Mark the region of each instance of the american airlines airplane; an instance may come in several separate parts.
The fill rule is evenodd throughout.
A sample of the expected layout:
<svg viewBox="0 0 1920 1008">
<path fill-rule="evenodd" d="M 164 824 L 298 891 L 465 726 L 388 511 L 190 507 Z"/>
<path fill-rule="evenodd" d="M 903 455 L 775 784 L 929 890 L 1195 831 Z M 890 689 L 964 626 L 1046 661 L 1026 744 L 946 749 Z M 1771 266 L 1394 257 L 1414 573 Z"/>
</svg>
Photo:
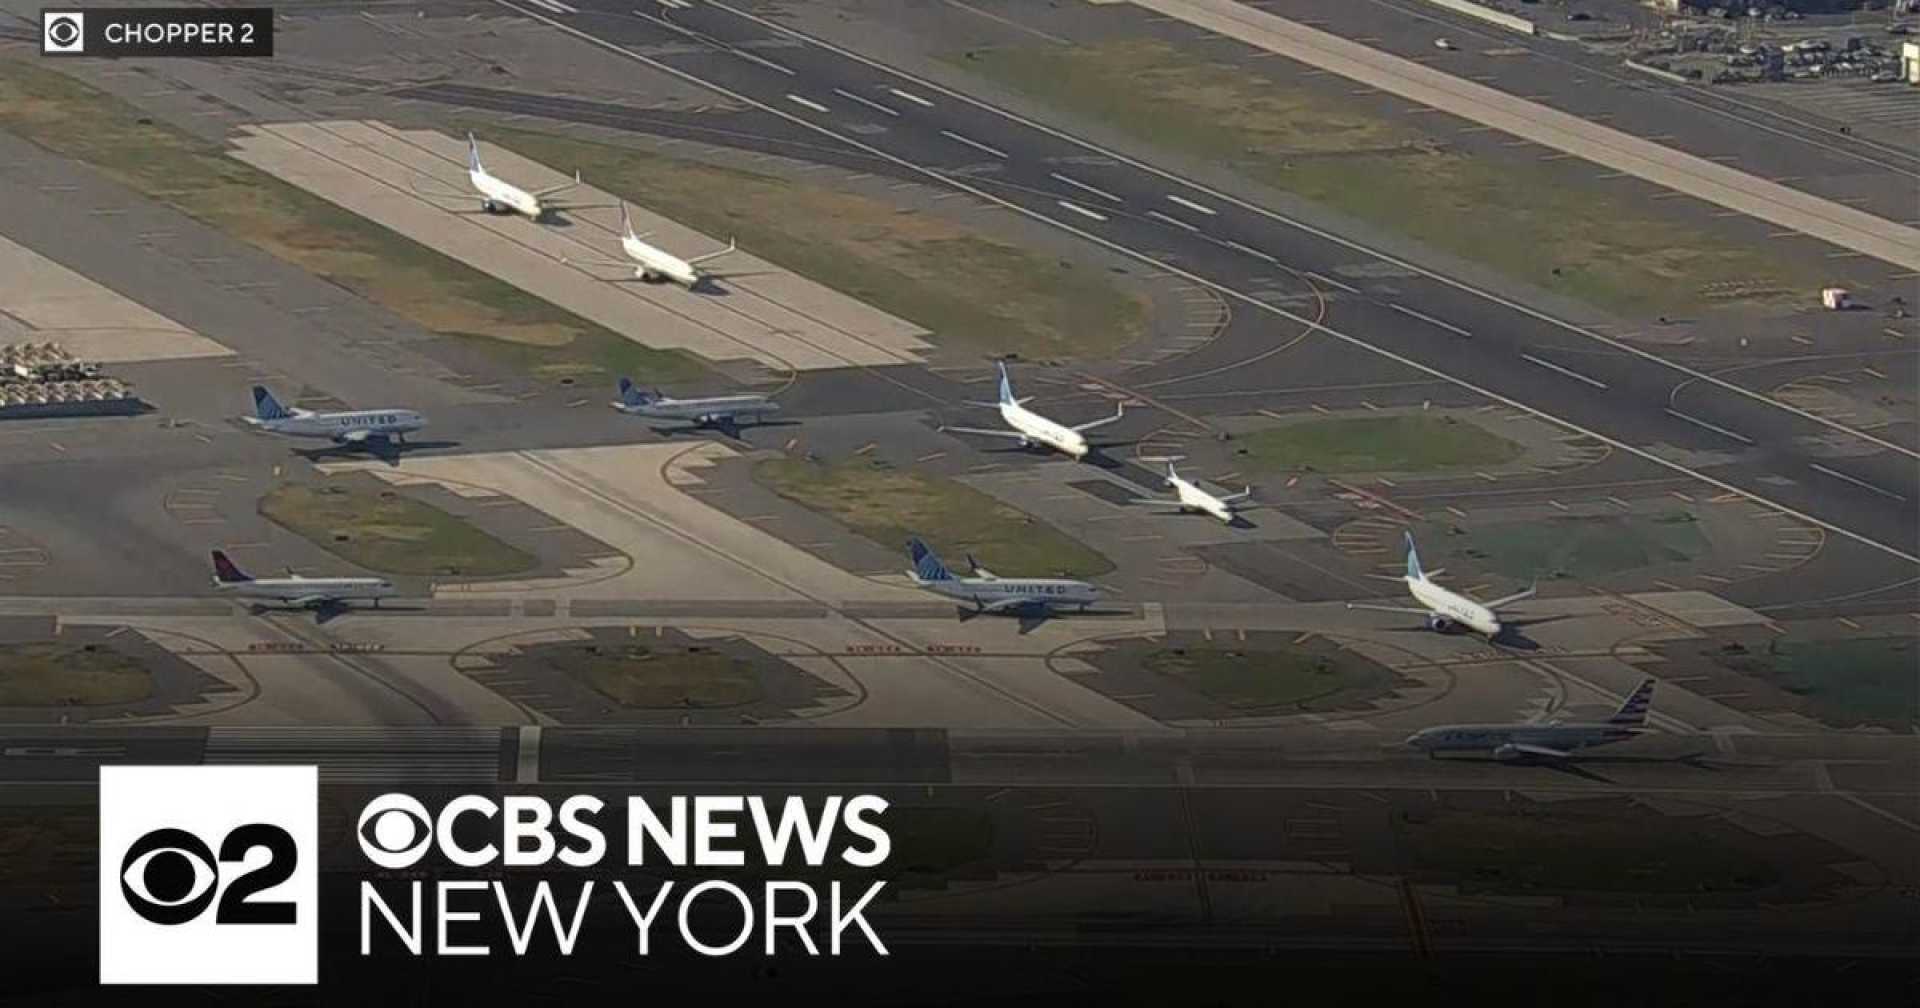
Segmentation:
<svg viewBox="0 0 1920 1008">
<path fill-rule="evenodd" d="M 951 572 L 926 543 L 916 537 L 908 540 L 908 551 L 915 568 L 908 572 L 915 585 L 925 590 L 973 605 L 976 611 L 986 613 L 1040 612 L 1072 606 L 1083 611 L 1100 599 L 1100 589 L 1091 583 L 1071 579 L 1001 578 L 974 565 L 972 576 L 960 577 Z"/>
<path fill-rule="evenodd" d="M 1490 751 L 1496 760 L 1567 759 L 1580 749 L 1610 744 L 1644 733 L 1655 679 L 1647 678 L 1630 694 L 1620 708 L 1604 722 L 1563 722 L 1439 725 L 1416 732 L 1405 743 L 1432 755 L 1443 751 Z"/>
<path fill-rule="evenodd" d="M 620 399 L 610 405 L 623 413 L 657 419 L 689 421 L 696 426 L 716 426 L 724 428 L 737 428 L 739 418 L 746 417 L 756 422 L 765 414 L 779 411 L 779 405 L 764 395 L 750 394 L 697 398 L 677 399 L 642 391 L 626 376 L 619 380 Z"/>
<path fill-rule="evenodd" d="M 1233 506 L 1238 502 L 1251 497 L 1251 486 L 1236 494 L 1216 495 L 1179 475 L 1172 461 L 1168 461 L 1165 482 L 1176 491 L 1177 496 L 1175 500 L 1170 501 L 1159 498 L 1136 498 L 1140 502 L 1175 506 L 1182 512 L 1197 512 L 1209 515 L 1227 524 L 1233 524 L 1238 510 Z"/>
<path fill-rule="evenodd" d="M 254 578 L 239 569 L 224 552 L 216 550 L 211 553 L 215 572 L 213 583 L 216 590 L 244 598 L 306 608 L 328 608 L 356 599 L 370 599 L 378 608 L 380 598 L 394 594 L 394 586 L 386 579 L 359 577 L 325 578 L 306 578 L 295 575 L 281 578 Z"/>
<path fill-rule="evenodd" d="M 1422 569 L 1411 533 L 1407 533 L 1406 574 L 1402 580 L 1420 608 L 1414 608 L 1348 603 L 1347 608 L 1418 614 L 1426 617 L 1429 629 L 1445 632 L 1459 625 L 1492 638 L 1500 637 L 1503 627 L 1495 611 L 1501 607 L 1535 595 L 1533 588 L 1484 603 L 1478 602 L 1448 589 L 1431 580 L 1430 574 Z"/>
<path fill-rule="evenodd" d="M 371 441 L 392 441 L 403 444 L 406 434 L 422 429 L 426 424 L 425 417 L 416 411 L 399 409 L 321 412 L 283 406 L 264 386 L 254 386 L 252 391 L 256 409 L 255 416 L 241 416 L 242 421 L 256 428 L 283 435 L 328 438 L 337 444 L 358 445 Z"/>
<path fill-rule="evenodd" d="M 1003 430 L 957 427 L 941 427 L 944 432 L 963 433 L 1017 439 L 1023 447 L 1040 444 L 1063 453 L 1077 460 L 1082 459 L 1089 453 L 1090 447 L 1084 436 L 1085 432 L 1124 419 L 1125 403 L 1120 403 L 1114 416 L 1074 426 L 1062 425 L 1029 410 L 1023 405 L 1032 398 L 1015 398 L 1004 362 L 999 362 L 999 400 L 994 403 L 970 403 L 974 405 L 996 408 L 1011 430 Z"/>
</svg>

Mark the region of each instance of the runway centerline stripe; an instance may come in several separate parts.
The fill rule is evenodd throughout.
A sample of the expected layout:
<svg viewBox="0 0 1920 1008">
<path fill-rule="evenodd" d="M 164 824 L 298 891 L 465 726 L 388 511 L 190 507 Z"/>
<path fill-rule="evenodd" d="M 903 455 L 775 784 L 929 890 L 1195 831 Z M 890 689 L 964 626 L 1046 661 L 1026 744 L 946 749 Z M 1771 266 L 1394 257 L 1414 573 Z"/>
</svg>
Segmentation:
<svg viewBox="0 0 1920 1008">
<path fill-rule="evenodd" d="M 1834 478 L 1844 481 L 1880 495 L 1902 502 L 1906 500 L 1904 496 L 1853 476 L 1835 470 L 1817 463 L 1810 463 L 1809 468 Z"/>
<path fill-rule="evenodd" d="M 1544 360 L 1529 354 L 1521 354 L 1521 359 L 1575 380 L 1580 381 L 1601 390 L 1608 389 L 1608 384 L 1549 361 Z"/>
<path fill-rule="evenodd" d="M 747 60 L 789 76 L 797 76 L 795 71 L 781 64 L 753 53 L 730 46 L 727 50 L 730 54 Z"/>
<path fill-rule="evenodd" d="M 1091 185 L 1056 172 L 1049 174 L 1053 179 L 1118 204 L 1125 203 L 1122 198 L 1107 192 Z"/>
<path fill-rule="evenodd" d="M 889 93 L 900 98 L 927 108 L 935 107 L 933 102 L 917 95 L 896 88 L 888 87 Z"/>
<path fill-rule="evenodd" d="M 786 96 L 790 101 L 820 113 L 826 113 L 829 111 L 826 106 L 801 96 L 789 93 Z"/>
<path fill-rule="evenodd" d="M 1731 439 L 1750 445 L 1755 443 L 1752 439 L 1726 428 L 1668 407 L 1664 412 L 1676 418 L 1722 435 Z"/>
<path fill-rule="evenodd" d="M 993 156 L 1004 160 L 1008 157 L 1006 153 L 988 145 L 949 130 L 941 130 L 942 135 L 952 140 L 971 147 Z"/>
<path fill-rule="evenodd" d="M 835 93 L 863 105 L 876 110 L 889 116 L 898 117 L 900 113 L 890 107 L 841 88 L 834 88 Z"/>
<path fill-rule="evenodd" d="M 1701 483 L 1742 497 L 1910 563 L 1920 564 L 1919 556 L 1674 461 L 1649 450 L 1530 405 L 1459 376 L 1349 334 L 1133 248 L 996 195 L 953 175 L 918 163 L 640 53 L 521 6 L 510 0 L 494 0 L 495 5 L 539 19 L 558 31 L 830 137 L 854 149 L 909 170 L 1030 219 L 1050 224 L 1085 240 L 1238 300 L 1251 308 L 1273 314 L 1367 352 L 1472 392 L 1492 403 L 1519 410 Z M 1338 236 L 1326 235 L 1331 240 L 1496 301 L 1495 297 L 1466 285 L 1367 250 Z M 713 0 L 710 5 L 751 19 L 799 39 L 838 52 L 842 50 Z M 1517 305 L 1523 311 L 1602 342 L 1613 342 L 1581 328 Z M 1115 159 L 1163 177 L 1173 176 L 1110 151 Z M 1092 150 L 1100 149 L 1047 127 L 1029 125 Z M 1280 220 L 1287 220 L 1259 207 L 1222 195 L 1225 200 Z M 1089 210 L 1057 200 L 1061 206 L 1100 220 L 1106 219 Z M 848 58 L 896 73 L 859 55 L 847 53 Z M 966 100 L 1010 118 L 1017 118 L 971 99 Z M 946 94 L 966 97 L 936 85 L 928 85 Z M 1834 428 L 1851 432 L 1849 428 L 1829 423 Z M 1314 229 L 1288 220 L 1305 231 Z M 1758 401 L 1778 403 L 1757 395 Z M 1639 356 L 1652 356 L 1628 347 Z"/>
<path fill-rule="evenodd" d="M 1403 314 L 1434 326 L 1444 329 L 1462 337 L 1471 338 L 1473 333 L 1463 328 L 1398 303 L 1394 303 L 1389 306 Z"/>
<path fill-rule="evenodd" d="M 1196 232 L 1200 229 L 1195 225 L 1155 210 L 1147 210 L 1145 216 L 1190 232 Z"/>
<path fill-rule="evenodd" d="M 1057 200 L 1058 205 L 1070 211 L 1094 220 L 1105 222 L 1108 218 L 1094 211 L 1064 200 Z"/>
<path fill-rule="evenodd" d="M 1166 198 L 1171 202 L 1188 209 L 1211 216 L 1216 215 L 1216 211 L 1211 208 L 1170 193 Z"/>
</svg>

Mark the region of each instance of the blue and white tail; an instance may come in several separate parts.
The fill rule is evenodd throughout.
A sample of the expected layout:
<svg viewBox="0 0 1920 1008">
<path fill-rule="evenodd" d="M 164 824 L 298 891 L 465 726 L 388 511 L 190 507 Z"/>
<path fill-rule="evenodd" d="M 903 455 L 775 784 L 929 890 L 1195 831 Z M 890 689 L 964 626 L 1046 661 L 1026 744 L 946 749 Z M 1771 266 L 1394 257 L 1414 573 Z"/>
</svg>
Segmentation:
<svg viewBox="0 0 1920 1008">
<path fill-rule="evenodd" d="M 1640 726 L 1645 724 L 1649 713 L 1651 697 L 1656 680 L 1649 678 L 1643 681 L 1627 698 L 1620 708 L 1608 720 L 1609 725 Z"/>
<path fill-rule="evenodd" d="M 914 566 L 913 574 L 921 581 L 954 581 L 954 576 L 929 546 L 921 539 L 915 537 L 908 540 L 908 551 Z"/>
<path fill-rule="evenodd" d="M 1415 542 L 1410 532 L 1405 534 L 1407 550 L 1406 557 L 1406 578 L 1424 581 L 1426 577 L 1420 562 Z"/>
<path fill-rule="evenodd" d="M 278 420 L 290 417 L 292 413 L 281 404 L 265 387 L 256 385 L 251 389 L 256 409 L 256 416 L 262 420 Z"/>
<path fill-rule="evenodd" d="M 484 174 L 485 170 L 482 165 L 477 141 L 470 131 L 468 135 L 469 145 L 469 154 L 468 165 L 471 172 Z"/>
<path fill-rule="evenodd" d="M 997 362 L 1000 374 L 998 401 L 1001 405 L 1015 405 L 1015 398 L 1008 373 L 1004 362 Z"/>
<path fill-rule="evenodd" d="M 642 390 L 627 377 L 623 377 L 619 380 L 618 387 L 621 404 L 630 407 L 643 407 L 656 401 L 658 397 Z"/>
<path fill-rule="evenodd" d="M 626 204 L 622 199 L 619 203 L 621 218 L 622 237 L 628 239 L 636 238 L 630 219 L 630 215 Z"/>
</svg>

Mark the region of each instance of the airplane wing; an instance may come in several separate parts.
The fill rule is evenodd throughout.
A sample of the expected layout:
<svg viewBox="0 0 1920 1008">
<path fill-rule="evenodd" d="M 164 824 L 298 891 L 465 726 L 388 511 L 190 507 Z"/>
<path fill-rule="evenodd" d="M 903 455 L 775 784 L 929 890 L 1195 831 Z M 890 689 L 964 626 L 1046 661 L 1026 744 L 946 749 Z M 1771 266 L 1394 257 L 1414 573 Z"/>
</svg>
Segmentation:
<svg viewBox="0 0 1920 1008">
<path fill-rule="evenodd" d="M 1428 610 L 1419 608 L 1353 603 L 1349 602 L 1345 606 L 1351 610 L 1366 610 L 1388 612 L 1426 616 L 1431 614 Z"/>
<path fill-rule="evenodd" d="M 943 427 L 939 428 L 941 432 L 952 433 L 960 433 L 1002 437 L 1025 440 L 1027 436 L 1016 431 L 992 429 L 985 429 L 961 427 Z"/>
<path fill-rule="evenodd" d="M 690 265 L 698 265 L 732 253 L 737 250 L 737 243 L 731 238 L 726 248 L 691 258 L 685 261 Z"/>
<path fill-rule="evenodd" d="M 981 611 L 989 613 L 1002 613 L 1036 607 L 1044 607 L 1045 603 L 1039 600 L 1026 598 L 1009 598 L 985 605 Z"/>
<path fill-rule="evenodd" d="M 1571 759 L 1572 753 L 1541 745 L 1524 743 L 1508 743 L 1500 747 L 1500 752 L 1509 754 L 1513 756 L 1529 756 L 1553 759 Z"/>
<path fill-rule="evenodd" d="M 359 428 L 334 435 L 333 440 L 339 443 L 350 444 L 358 444 L 363 443 L 373 436 L 373 431 L 363 428 Z"/>
<path fill-rule="evenodd" d="M 1113 416 L 1074 426 L 1071 429 L 1077 432 L 1083 432 L 1114 423 L 1124 418 L 1125 404 L 1121 403 Z"/>
<path fill-rule="evenodd" d="M 286 599 L 289 605 L 301 607 L 308 607 L 333 604 L 339 601 L 335 596 L 323 594 L 309 594 Z"/>
<path fill-rule="evenodd" d="M 1169 506 L 1180 506 L 1181 502 L 1176 499 L 1137 496 L 1130 499 L 1130 503 L 1137 504 L 1147 504 Z"/>
<path fill-rule="evenodd" d="M 574 179 L 570 182 L 560 185 L 536 191 L 532 195 L 537 199 L 543 200 L 547 198 L 577 187 L 583 184 L 580 175 L 577 171 Z"/>
<path fill-rule="evenodd" d="M 1533 596 L 1536 592 L 1538 586 L 1530 586 L 1529 589 L 1507 596 L 1482 603 L 1487 609 L 1497 610 L 1501 607 Z"/>
<path fill-rule="evenodd" d="M 1251 496 L 1251 488 L 1250 487 L 1238 493 L 1222 496 L 1218 498 L 1222 504 L 1231 503 L 1250 498 Z"/>
</svg>

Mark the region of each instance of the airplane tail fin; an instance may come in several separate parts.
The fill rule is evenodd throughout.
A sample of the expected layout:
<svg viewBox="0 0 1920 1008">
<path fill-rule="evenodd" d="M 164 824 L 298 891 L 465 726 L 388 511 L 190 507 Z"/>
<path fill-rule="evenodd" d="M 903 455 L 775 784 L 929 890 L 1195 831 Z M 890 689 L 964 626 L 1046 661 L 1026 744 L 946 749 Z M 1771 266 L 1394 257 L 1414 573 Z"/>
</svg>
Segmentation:
<svg viewBox="0 0 1920 1008">
<path fill-rule="evenodd" d="M 908 540 L 908 550 L 914 565 L 914 574 L 920 581 L 953 581 L 953 574 L 927 544 L 916 536 Z"/>
<path fill-rule="evenodd" d="M 1623 704 L 1608 720 L 1609 725 L 1640 726 L 1645 724 L 1649 713 L 1651 697 L 1657 680 L 1648 677 L 1628 696 Z"/>
<path fill-rule="evenodd" d="M 619 204 L 620 207 L 622 234 L 624 238 L 636 238 L 631 222 L 629 211 L 623 199 Z"/>
<path fill-rule="evenodd" d="M 1406 577 L 1415 580 L 1425 580 L 1426 576 L 1421 565 L 1414 540 L 1410 531 L 1405 536 L 1407 549 L 1406 562 Z"/>
<path fill-rule="evenodd" d="M 256 385 L 251 389 L 256 409 L 256 416 L 262 420 L 275 420 L 287 418 L 292 415 L 265 387 Z"/>
<path fill-rule="evenodd" d="M 998 403 L 1002 405 L 1013 405 L 1016 401 L 1004 362 L 997 362 L 1000 375 L 998 398 Z"/>
<path fill-rule="evenodd" d="M 655 397 L 640 389 L 627 377 L 622 376 L 618 385 L 621 402 L 624 406 L 637 407 L 647 405 L 653 401 Z"/>
<path fill-rule="evenodd" d="M 470 131 L 467 135 L 469 142 L 469 155 L 468 164 L 470 172 L 485 173 L 482 165 L 477 140 Z"/>
<path fill-rule="evenodd" d="M 215 550 L 210 554 L 214 565 L 216 581 L 223 583 L 241 583 L 248 582 L 254 580 L 238 568 L 223 551 Z"/>
</svg>

